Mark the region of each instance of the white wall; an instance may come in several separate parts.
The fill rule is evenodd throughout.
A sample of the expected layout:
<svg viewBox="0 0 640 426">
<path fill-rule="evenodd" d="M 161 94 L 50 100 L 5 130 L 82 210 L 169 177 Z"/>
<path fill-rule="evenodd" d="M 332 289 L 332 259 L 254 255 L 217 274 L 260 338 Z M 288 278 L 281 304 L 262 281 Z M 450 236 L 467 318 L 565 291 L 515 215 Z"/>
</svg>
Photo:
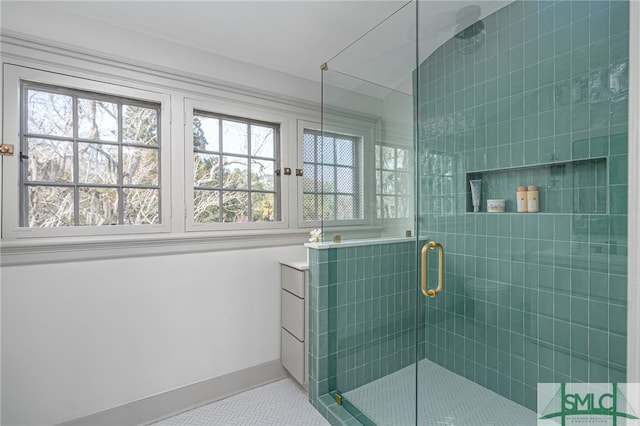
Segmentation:
<svg viewBox="0 0 640 426">
<path fill-rule="evenodd" d="M 280 358 L 280 307 L 279 260 L 305 259 L 304 247 L 298 246 L 195 254 L 8 267 L 2 268 L 2 424 L 53 424 L 87 415 L 179 387 L 216 377 Z"/>
<path fill-rule="evenodd" d="M 185 386 L 280 359 L 280 260 L 304 260 L 303 237 L 298 245 L 261 248 L 111 259 L 5 266 L 0 270 L 1 366 L 1 425 L 40 425 L 64 422 Z M 267 94 L 276 93 L 295 110 L 296 100 L 319 102 L 320 85 L 297 77 L 206 54 L 198 50 L 153 39 L 128 30 L 111 28 L 27 3 L 2 3 L 2 33 L 11 36 L 11 45 L 2 44 L 3 62 L 8 54 L 11 63 L 59 68 L 64 72 L 89 72 L 117 79 L 135 81 L 134 87 L 148 83 L 173 92 L 180 86 L 186 93 L 204 93 L 219 90 L 239 95 L 246 101 L 252 97 L 274 99 Z M 316 118 L 307 111 L 299 115 L 305 119 Z M 89 257 L 101 256 L 99 247 Z M 179 128 L 173 135 L 183 134 Z"/>
<path fill-rule="evenodd" d="M 320 85 L 316 82 L 209 53 L 195 48 L 151 37 L 128 29 L 110 26 L 97 20 L 91 20 L 67 13 L 54 7 L 47 7 L 46 2 L 4 1 L 0 3 L 2 32 L 9 34 L 27 34 L 31 38 L 62 46 L 71 46 L 74 50 L 81 49 L 90 52 L 97 52 L 113 58 L 116 62 L 160 68 L 181 75 L 201 77 L 231 85 L 250 87 L 284 96 L 316 102 L 320 103 Z M 214 40 L 219 43 L 224 40 Z"/>
</svg>

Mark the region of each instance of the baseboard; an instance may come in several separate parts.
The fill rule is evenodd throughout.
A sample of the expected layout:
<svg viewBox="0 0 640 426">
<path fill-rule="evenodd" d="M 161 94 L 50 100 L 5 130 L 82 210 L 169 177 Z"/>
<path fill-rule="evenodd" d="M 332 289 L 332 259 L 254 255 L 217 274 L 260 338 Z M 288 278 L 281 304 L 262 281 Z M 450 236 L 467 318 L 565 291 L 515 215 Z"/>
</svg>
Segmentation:
<svg viewBox="0 0 640 426">
<path fill-rule="evenodd" d="M 282 379 L 288 376 L 279 359 L 243 370 L 197 383 L 139 400 L 110 409 L 62 423 L 59 426 L 110 426 L 143 425 L 155 422 L 190 409 L 231 396 L 240 392 Z"/>
</svg>

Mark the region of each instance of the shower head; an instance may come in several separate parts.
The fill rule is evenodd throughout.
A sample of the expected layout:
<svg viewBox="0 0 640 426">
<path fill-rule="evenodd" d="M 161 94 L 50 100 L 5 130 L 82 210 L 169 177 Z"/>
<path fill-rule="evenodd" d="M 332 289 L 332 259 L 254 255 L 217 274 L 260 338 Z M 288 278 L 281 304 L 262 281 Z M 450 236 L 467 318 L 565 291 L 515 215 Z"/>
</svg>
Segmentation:
<svg viewBox="0 0 640 426">
<path fill-rule="evenodd" d="M 468 39 L 473 38 L 477 36 L 482 32 L 483 32 L 485 27 L 484 22 L 480 20 L 475 23 L 471 25 L 454 35 L 455 38 L 462 39 Z"/>
<path fill-rule="evenodd" d="M 469 54 L 474 52 L 479 49 L 485 39 L 485 25 L 483 21 L 479 19 L 481 12 L 480 6 L 474 5 L 463 8 L 456 13 L 456 20 L 458 24 L 454 38 L 454 47 L 457 52 L 463 54 Z"/>
</svg>

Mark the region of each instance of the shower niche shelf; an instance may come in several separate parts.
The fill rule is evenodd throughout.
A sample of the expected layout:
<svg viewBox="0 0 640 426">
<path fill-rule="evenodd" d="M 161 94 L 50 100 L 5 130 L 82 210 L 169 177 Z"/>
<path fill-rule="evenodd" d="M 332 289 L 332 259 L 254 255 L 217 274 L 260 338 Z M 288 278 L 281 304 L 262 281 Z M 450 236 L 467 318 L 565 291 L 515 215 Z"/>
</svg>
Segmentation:
<svg viewBox="0 0 640 426">
<path fill-rule="evenodd" d="M 466 173 L 466 212 L 473 212 L 469 180 L 476 179 L 482 179 L 480 213 L 487 212 L 486 205 L 487 199 L 505 199 L 505 213 L 516 213 L 516 198 L 517 186 L 537 185 L 539 193 L 540 213 L 606 214 L 608 197 L 608 168 L 606 156 L 597 158 L 540 164 L 509 168 L 471 171 Z"/>
</svg>

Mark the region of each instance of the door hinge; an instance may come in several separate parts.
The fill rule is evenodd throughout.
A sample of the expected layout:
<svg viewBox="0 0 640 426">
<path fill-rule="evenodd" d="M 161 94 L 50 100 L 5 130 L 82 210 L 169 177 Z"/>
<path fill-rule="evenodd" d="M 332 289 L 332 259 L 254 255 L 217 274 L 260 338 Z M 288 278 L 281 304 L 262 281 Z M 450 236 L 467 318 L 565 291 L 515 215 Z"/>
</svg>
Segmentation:
<svg viewBox="0 0 640 426">
<path fill-rule="evenodd" d="M 342 405 L 342 397 L 340 393 L 336 393 L 335 398 L 336 402 L 338 405 Z"/>
<path fill-rule="evenodd" d="M 14 154 L 14 145 L 10 144 L 4 144 L 0 145 L 0 155 L 3 156 L 13 156 Z"/>
</svg>

